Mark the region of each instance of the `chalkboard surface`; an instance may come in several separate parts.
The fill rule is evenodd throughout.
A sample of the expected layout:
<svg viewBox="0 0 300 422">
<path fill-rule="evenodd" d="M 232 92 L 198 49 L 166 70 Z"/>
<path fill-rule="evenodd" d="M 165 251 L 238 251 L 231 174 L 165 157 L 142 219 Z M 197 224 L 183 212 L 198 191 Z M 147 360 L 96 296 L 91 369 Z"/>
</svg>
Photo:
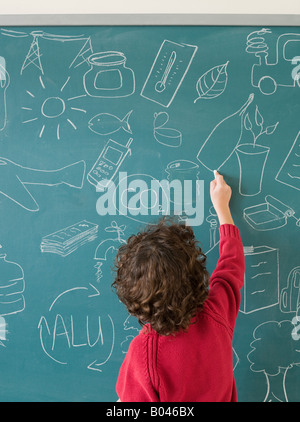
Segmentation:
<svg viewBox="0 0 300 422">
<path fill-rule="evenodd" d="M 131 341 L 141 329 L 111 290 L 113 260 L 118 248 L 132 234 L 166 214 L 174 215 L 192 225 L 207 257 L 209 271 L 214 270 L 218 257 L 218 223 L 209 196 L 209 184 L 217 168 L 233 189 L 232 212 L 243 239 L 246 264 L 245 284 L 233 342 L 233 366 L 240 401 L 300 401 L 300 293 L 299 235 L 300 231 L 300 81 L 300 29 L 296 27 L 204 27 L 190 26 L 21 27 L 1 27 L 0 36 L 0 387 L 0 401 L 116 401 L 115 385 L 119 369 Z"/>
</svg>

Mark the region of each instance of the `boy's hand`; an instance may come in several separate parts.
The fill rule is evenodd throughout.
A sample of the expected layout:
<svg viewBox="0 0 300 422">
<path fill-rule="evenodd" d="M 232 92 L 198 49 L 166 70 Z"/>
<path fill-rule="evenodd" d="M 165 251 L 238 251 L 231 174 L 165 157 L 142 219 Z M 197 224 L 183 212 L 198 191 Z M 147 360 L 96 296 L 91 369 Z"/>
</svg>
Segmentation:
<svg viewBox="0 0 300 422">
<path fill-rule="evenodd" d="M 210 186 L 210 194 L 213 205 L 218 217 L 220 224 L 234 224 L 229 207 L 229 203 L 231 196 L 232 191 L 230 186 L 226 183 L 222 175 L 215 171 L 215 179 L 211 181 Z"/>
</svg>

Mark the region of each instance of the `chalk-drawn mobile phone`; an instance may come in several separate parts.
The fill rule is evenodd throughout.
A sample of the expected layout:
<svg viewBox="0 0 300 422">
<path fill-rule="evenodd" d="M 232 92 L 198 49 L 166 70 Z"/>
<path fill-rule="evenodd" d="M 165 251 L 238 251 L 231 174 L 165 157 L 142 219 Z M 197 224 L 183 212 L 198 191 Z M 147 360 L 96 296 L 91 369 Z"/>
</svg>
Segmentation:
<svg viewBox="0 0 300 422">
<path fill-rule="evenodd" d="M 116 142 L 116 141 L 110 139 L 107 143 L 103 149 L 94 165 L 90 171 L 87 176 L 87 180 L 96 187 L 100 189 L 105 189 L 113 179 L 122 163 L 128 154 L 131 155 L 130 145 L 134 139 L 130 138 L 125 146 Z"/>
<path fill-rule="evenodd" d="M 300 34 L 296 33 L 286 33 L 279 36 L 276 43 L 275 58 L 275 63 L 269 63 L 268 57 L 269 53 L 267 52 L 268 48 L 262 37 L 256 37 L 249 39 L 247 48 L 254 47 L 258 49 L 255 55 L 258 59 L 258 62 L 252 66 L 251 79 L 252 86 L 259 88 L 262 93 L 266 95 L 270 95 L 276 92 L 278 86 L 291 87 L 300 86 L 300 80 L 292 75 L 293 65 L 298 64 L 294 62 L 295 58 L 300 56 Z M 256 43 L 255 40 L 259 40 Z"/>
</svg>

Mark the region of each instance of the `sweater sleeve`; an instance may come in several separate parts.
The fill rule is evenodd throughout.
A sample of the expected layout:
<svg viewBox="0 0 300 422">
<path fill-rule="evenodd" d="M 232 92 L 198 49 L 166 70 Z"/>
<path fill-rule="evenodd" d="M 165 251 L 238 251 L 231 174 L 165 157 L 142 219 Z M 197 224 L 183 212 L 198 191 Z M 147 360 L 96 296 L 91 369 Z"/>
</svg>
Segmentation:
<svg viewBox="0 0 300 422">
<path fill-rule="evenodd" d="M 224 320 L 231 330 L 233 331 L 240 304 L 241 297 L 240 290 L 244 284 L 245 266 L 245 262 L 243 246 L 239 230 L 236 226 L 229 224 L 224 224 L 219 227 L 220 236 L 219 253 L 220 254 L 216 268 L 213 272 L 210 279 L 209 307 Z"/>
<path fill-rule="evenodd" d="M 121 402 L 157 402 L 160 401 L 151 381 L 148 364 L 148 354 L 151 354 L 151 350 L 148 349 L 148 336 L 142 333 L 141 333 L 131 341 L 128 351 L 121 366 L 116 386 L 116 391 Z"/>
</svg>

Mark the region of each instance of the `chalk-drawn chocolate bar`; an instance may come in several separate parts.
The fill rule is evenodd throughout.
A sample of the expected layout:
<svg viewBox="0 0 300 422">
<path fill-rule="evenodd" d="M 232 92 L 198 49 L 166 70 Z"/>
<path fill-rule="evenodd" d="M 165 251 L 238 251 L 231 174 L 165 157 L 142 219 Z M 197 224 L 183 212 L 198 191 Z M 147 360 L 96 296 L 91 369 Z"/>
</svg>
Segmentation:
<svg viewBox="0 0 300 422">
<path fill-rule="evenodd" d="M 40 247 L 42 252 L 56 253 L 64 257 L 70 254 L 88 242 L 90 242 L 96 239 L 98 231 L 98 225 L 89 222 L 85 220 L 82 221 L 53 233 L 43 237 Z"/>
</svg>

